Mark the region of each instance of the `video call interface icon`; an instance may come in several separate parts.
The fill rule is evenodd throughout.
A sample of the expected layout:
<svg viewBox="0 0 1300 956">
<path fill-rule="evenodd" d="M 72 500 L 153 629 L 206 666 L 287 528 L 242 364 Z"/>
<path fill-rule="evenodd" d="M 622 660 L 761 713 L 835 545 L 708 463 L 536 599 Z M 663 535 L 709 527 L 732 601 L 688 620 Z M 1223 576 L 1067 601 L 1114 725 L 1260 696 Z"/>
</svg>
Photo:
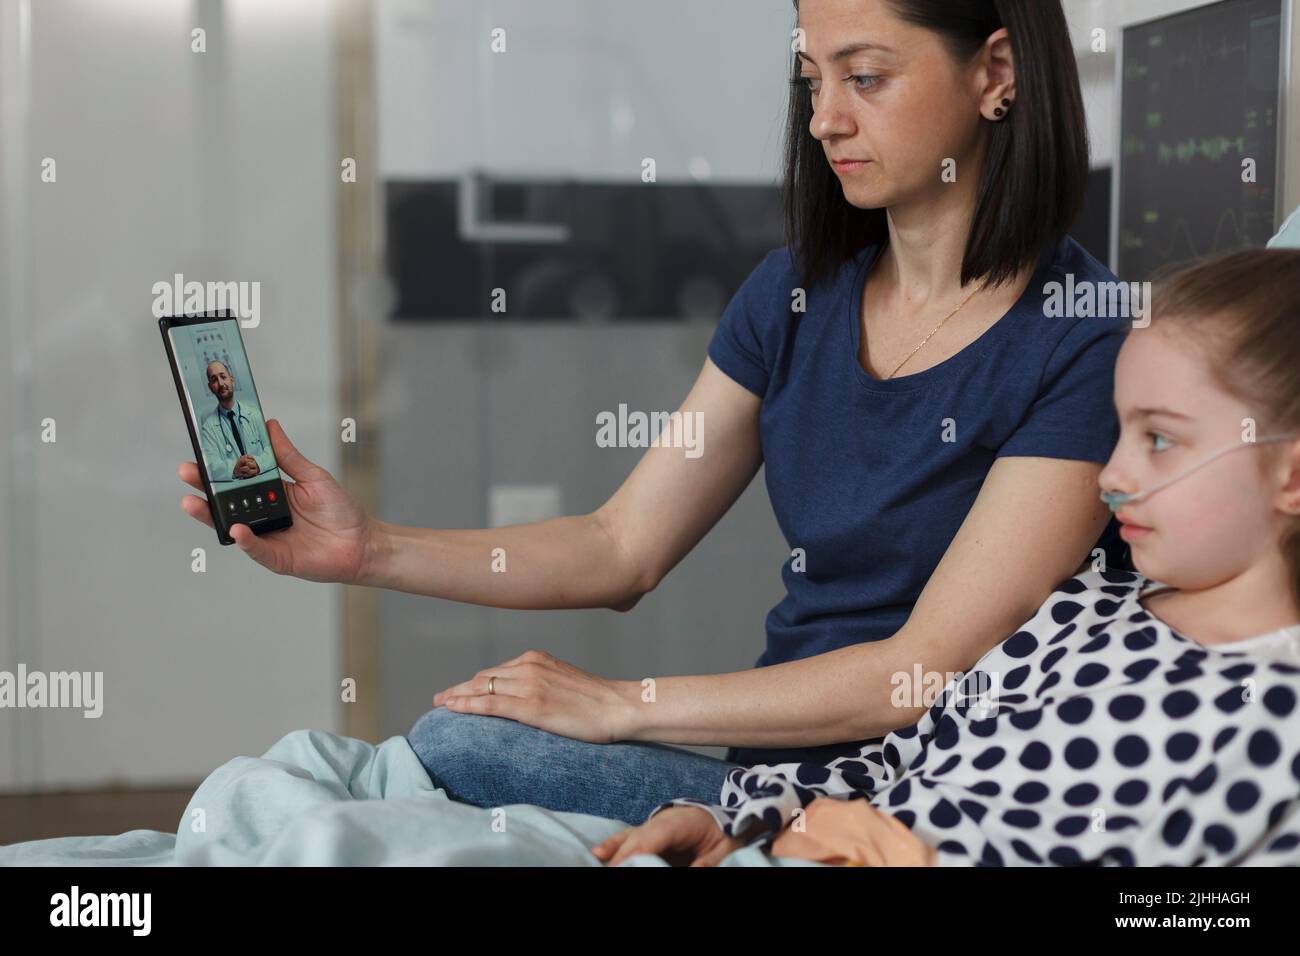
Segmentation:
<svg viewBox="0 0 1300 956">
<path fill-rule="evenodd" d="M 251 526 L 259 522 L 285 514 L 284 492 L 282 483 L 278 478 L 262 484 L 247 486 L 229 492 L 217 494 L 219 506 L 223 514 L 233 523 L 243 523 Z"/>
</svg>

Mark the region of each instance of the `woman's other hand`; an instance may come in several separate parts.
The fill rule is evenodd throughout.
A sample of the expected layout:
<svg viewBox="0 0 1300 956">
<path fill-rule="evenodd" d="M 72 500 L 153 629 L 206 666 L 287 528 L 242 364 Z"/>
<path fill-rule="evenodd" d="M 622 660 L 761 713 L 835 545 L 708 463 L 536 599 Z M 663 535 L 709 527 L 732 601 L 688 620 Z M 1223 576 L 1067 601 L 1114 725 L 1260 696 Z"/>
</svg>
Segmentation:
<svg viewBox="0 0 1300 956">
<path fill-rule="evenodd" d="M 439 692 L 433 696 L 433 706 L 446 706 L 449 711 L 504 717 L 571 739 L 603 744 L 631 738 L 632 721 L 639 701 L 640 685 L 634 682 L 613 680 L 589 673 L 539 650 L 529 650 L 520 656 L 479 672 L 470 679 Z"/>
<path fill-rule="evenodd" d="M 715 866 L 730 853 L 744 845 L 741 841 L 725 835 L 709 812 L 699 807 L 674 806 L 657 813 L 642 825 L 620 831 L 593 847 L 591 853 L 608 866 L 614 866 L 637 854 L 658 855 L 673 866 Z"/>
<path fill-rule="evenodd" d="M 274 572 L 319 582 L 356 582 L 364 572 L 364 566 L 377 536 L 374 524 L 356 499 L 343 489 L 326 469 L 308 460 L 292 444 L 276 419 L 269 419 L 267 427 L 277 464 L 283 473 L 294 479 L 283 483 L 293 522 L 292 527 L 259 538 L 246 524 L 234 524 L 230 532 L 237 545 L 256 562 Z M 213 522 L 206 499 L 188 494 L 181 499 L 181 508 L 197 520 L 213 528 Z M 185 461 L 178 467 L 179 478 L 200 491 L 204 490 L 196 462 Z"/>
</svg>

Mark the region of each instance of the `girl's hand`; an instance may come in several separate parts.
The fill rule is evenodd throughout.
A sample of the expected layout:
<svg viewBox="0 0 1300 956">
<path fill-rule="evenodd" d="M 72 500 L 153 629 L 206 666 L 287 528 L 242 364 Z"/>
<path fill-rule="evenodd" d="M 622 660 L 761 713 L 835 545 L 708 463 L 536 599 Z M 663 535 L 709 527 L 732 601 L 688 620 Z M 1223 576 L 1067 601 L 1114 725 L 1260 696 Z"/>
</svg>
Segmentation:
<svg viewBox="0 0 1300 956">
<path fill-rule="evenodd" d="M 610 743 L 628 738 L 641 686 L 633 682 L 610 680 L 584 671 L 539 650 L 529 650 L 518 657 L 479 672 L 470 679 L 439 692 L 433 696 L 433 706 L 445 706 L 451 711 L 504 717 L 565 737 L 595 743 Z M 494 678 L 493 693 L 489 693 L 489 681 Z"/>
<path fill-rule="evenodd" d="M 591 852 L 608 866 L 614 866 L 637 854 L 658 855 L 674 866 L 715 866 L 729 854 L 745 845 L 738 839 L 727 837 L 709 812 L 699 807 L 674 806 L 657 813 L 642 825 L 620 831 L 593 847 Z"/>
<path fill-rule="evenodd" d="M 256 562 L 276 573 L 318 582 L 351 582 L 358 579 L 375 536 L 374 525 L 359 503 L 322 467 L 305 458 L 288 439 L 276 418 L 266 422 L 275 458 L 282 471 L 294 480 L 284 482 L 285 497 L 294 521 L 292 527 L 259 538 L 246 524 L 234 524 L 229 533 L 238 546 Z M 189 494 L 181 499 L 182 510 L 209 527 L 214 526 L 206 499 Z M 196 462 L 185 461 L 177 468 L 180 479 L 200 491 L 204 490 Z"/>
</svg>

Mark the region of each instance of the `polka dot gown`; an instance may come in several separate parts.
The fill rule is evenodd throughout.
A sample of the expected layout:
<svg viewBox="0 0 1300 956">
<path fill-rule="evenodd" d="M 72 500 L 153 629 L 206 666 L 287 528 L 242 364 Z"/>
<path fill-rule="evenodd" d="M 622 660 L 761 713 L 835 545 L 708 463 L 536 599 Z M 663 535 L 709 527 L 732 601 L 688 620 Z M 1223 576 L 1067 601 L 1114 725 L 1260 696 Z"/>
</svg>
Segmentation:
<svg viewBox="0 0 1300 956">
<path fill-rule="evenodd" d="M 1205 647 L 1172 630 L 1138 603 L 1141 596 L 1164 585 L 1127 571 L 1089 572 L 1064 581 L 1025 626 L 985 655 L 970 671 L 953 677 L 921 720 L 830 764 L 794 763 L 735 768 L 725 781 L 718 806 L 683 797 L 658 806 L 649 817 L 673 804 L 707 808 L 726 833 L 765 846 L 815 798 L 866 799 L 903 822 L 937 851 L 939 865 L 1300 865 L 1300 626 L 1230 644 Z"/>
</svg>

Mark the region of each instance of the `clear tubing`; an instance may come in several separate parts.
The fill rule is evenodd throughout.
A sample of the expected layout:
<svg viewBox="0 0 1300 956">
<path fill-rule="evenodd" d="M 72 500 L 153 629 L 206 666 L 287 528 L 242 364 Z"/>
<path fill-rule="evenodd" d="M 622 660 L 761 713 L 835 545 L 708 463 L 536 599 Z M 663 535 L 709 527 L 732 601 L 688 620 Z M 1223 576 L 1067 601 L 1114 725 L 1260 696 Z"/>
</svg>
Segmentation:
<svg viewBox="0 0 1300 956">
<path fill-rule="evenodd" d="M 1259 438 L 1253 441 L 1234 443 L 1216 452 L 1194 466 L 1150 488 L 1134 493 L 1126 493 L 1110 491 L 1101 491 L 1100 499 L 1114 512 L 1124 505 L 1145 499 L 1160 490 L 1186 477 L 1230 452 L 1263 444 L 1294 439 L 1300 437 L 1300 433 L 1289 433 Z"/>
</svg>

